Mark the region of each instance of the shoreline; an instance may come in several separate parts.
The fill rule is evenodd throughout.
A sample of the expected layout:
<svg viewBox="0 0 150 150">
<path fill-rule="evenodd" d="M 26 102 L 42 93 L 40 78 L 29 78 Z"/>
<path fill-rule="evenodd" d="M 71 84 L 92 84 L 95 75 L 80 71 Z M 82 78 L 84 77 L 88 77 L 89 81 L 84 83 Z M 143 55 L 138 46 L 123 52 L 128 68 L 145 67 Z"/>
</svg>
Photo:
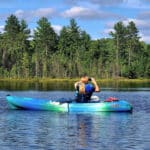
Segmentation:
<svg viewBox="0 0 150 150">
<path fill-rule="evenodd" d="M 81 79 L 79 78 L 0 78 L 0 82 L 75 82 Z M 143 82 L 141 83 L 146 82 L 150 82 L 150 79 L 141 79 L 143 78 L 136 79 L 120 78 L 110 78 L 106 79 L 108 78 L 102 79 L 96 78 L 96 81 L 99 82 L 131 82 L 136 83 L 136 82 L 138 83 Z"/>
</svg>

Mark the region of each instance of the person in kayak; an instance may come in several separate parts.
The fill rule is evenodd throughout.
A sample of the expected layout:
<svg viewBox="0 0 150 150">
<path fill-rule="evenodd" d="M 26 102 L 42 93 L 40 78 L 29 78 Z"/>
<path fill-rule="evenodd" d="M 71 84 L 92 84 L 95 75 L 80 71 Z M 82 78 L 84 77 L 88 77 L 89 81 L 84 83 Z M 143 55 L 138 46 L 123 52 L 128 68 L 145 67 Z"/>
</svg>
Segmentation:
<svg viewBox="0 0 150 150">
<path fill-rule="evenodd" d="M 76 82 L 74 86 L 75 86 L 76 92 L 76 99 L 75 97 L 76 102 L 83 103 L 91 102 L 90 101 L 91 97 L 94 91 L 95 92 L 99 92 L 100 90 L 100 89 L 95 79 L 94 78 L 90 78 L 86 75 L 83 75 L 80 80 L 81 81 Z"/>
</svg>

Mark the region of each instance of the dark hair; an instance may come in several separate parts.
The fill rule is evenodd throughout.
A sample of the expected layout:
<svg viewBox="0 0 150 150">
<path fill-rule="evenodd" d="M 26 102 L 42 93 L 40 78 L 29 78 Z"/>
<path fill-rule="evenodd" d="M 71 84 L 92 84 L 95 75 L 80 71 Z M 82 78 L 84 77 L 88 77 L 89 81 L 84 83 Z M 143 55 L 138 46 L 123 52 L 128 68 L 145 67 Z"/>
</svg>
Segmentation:
<svg viewBox="0 0 150 150">
<path fill-rule="evenodd" d="M 91 78 L 88 78 L 88 81 L 91 81 Z"/>
<path fill-rule="evenodd" d="M 80 77 L 84 77 L 89 76 L 85 73 L 84 73 L 80 75 Z"/>
</svg>

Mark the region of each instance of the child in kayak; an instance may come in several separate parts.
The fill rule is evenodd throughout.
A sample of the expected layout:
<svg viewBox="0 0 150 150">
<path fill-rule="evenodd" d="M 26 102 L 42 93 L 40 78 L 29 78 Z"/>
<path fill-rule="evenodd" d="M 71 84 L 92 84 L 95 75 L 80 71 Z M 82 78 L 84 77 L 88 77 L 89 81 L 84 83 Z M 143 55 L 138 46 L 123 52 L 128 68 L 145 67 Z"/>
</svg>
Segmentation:
<svg viewBox="0 0 150 150">
<path fill-rule="evenodd" d="M 76 102 L 83 103 L 91 102 L 90 101 L 91 97 L 94 91 L 95 92 L 99 92 L 100 90 L 100 89 L 95 79 L 94 78 L 90 78 L 86 75 L 83 75 L 80 80 L 81 81 L 79 81 L 75 83 L 76 95 Z"/>
</svg>

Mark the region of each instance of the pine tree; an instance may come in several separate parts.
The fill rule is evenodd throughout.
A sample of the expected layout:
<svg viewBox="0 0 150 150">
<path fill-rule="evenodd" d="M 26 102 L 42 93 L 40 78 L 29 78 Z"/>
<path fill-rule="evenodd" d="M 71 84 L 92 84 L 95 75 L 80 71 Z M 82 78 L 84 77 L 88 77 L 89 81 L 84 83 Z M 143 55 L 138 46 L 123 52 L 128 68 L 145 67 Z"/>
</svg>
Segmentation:
<svg viewBox="0 0 150 150">
<path fill-rule="evenodd" d="M 35 31 L 34 33 L 35 49 L 36 67 L 36 76 L 39 77 L 39 76 L 44 77 L 48 77 L 48 76 L 50 72 L 50 68 L 48 64 L 49 62 L 50 57 L 55 51 L 56 53 L 57 47 L 57 36 L 52 27 L 51 26 L 51 25 L 47 18 L 43 17 L 37 22 L 38 26 Z"/>
</svg>

